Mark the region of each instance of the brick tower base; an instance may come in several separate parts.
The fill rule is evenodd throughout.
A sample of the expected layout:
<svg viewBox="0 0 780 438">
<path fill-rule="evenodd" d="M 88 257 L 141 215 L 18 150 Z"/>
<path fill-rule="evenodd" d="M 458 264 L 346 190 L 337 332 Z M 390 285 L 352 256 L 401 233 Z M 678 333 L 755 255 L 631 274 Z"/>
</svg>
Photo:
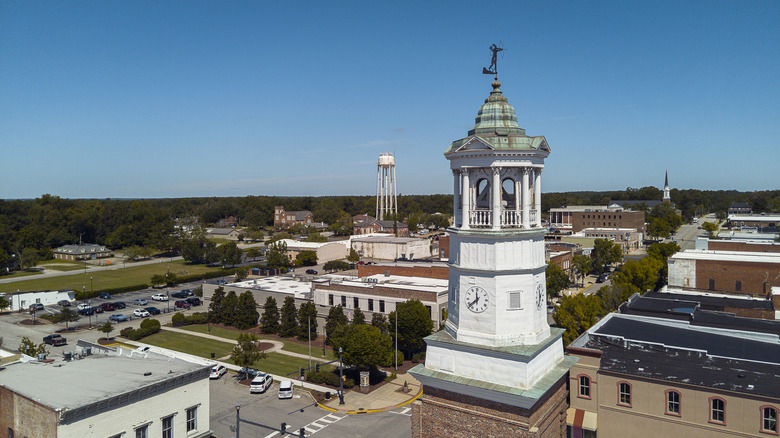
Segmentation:
<svg viewBox="0 0 780 438">
<path fill-rule="evenodd" d="M 501 437 L 561 438 L 566 436 L 566 411 L 568 407 L 566 383 L 566 375 L 559 379 L 531 409 L 525 409 L 492 401 L 430 387 L 424 387 L 422 397 L 412 404 L 412 438 L 444 437 L 448 438 Z"/>
</svg>

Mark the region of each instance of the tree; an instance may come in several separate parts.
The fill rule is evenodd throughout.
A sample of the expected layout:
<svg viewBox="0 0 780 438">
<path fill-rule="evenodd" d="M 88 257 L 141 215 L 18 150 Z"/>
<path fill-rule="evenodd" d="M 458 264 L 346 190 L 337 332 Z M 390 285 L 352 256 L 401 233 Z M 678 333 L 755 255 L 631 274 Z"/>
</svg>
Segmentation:
<svg viewBox="0 0 780 438">
<path fill-rule="evenodd" d="M 180 253 L 183 259 L 189 263 L 202 263 L 204 259 L 204 251 L 202 243 L 198 240 L 194 239 L 186 239 L 182 241 Z"/>
<path fill-rule="evenodd" d="M 46 354 L 45 343 L 37 344 L 33 343 L 28 337 L 22 337 L 20 345 L 18 348 L 19 353 L 27 355 L 32 357 L 36 357 L 40 354 Z"/>
<path fill-rule="evenodd" d="M 345 332 L 338 337 L 340 345 L 335 345 L 334 348 L 343 348 L 343 361 L 348 364 L 363 370 L 372 369 L 385 362 L 391 355 L 393 351 L 392 345 L 392 341 L 389 335 L 382 334 L 379 328 L 370 325 L 363 324 L 342 327 L 340 330 Z"/>
<path fill-rule="evenodd" d="M 291 296 L 287 296 L 285 299 L 281 309 L 281 320 L 280 324 L 279 335 L 283 337 L 292 337 L 298 335 L 298 330 L 297 313 L 295 305 L 295 299 Z"/>
<path fill-rule="evenodd" d="M 660 272 L 664 262 L 654 257 L 646 257 L 640 260 L 628 260 L 623 267 L 612 275 L 613 278 L 612 283 L 626 283 L 633 284 L 642 294 L 648 290 L 653 288 L 657 285 Z"/>
<path fill-rule="evenodd" d="M 246 330 L 254 327 L 257 325 L 259 314 L 257 310 L 257 304 L 251 291 L 244 291 L 238 298 L 238 302 L 236 308 L 236 315 L 234 321 L 234 326 L 240 330 Z"/>
<path fill-rule="evenodd" d="M 241 333 L 237 340 L 237 344 L 233 349 L 230 356 L 231 361 L 235 364 L 245 369 L 252 367 L 257 361 L 266 358 L 266 353 L 260 350 L 255 342 L 257 339 L 254 335 L 246 333 Z"/>
<path fill-rule="evenodd" d="M 331 306 L 326 320 L 325 329 L 326 337 L 325 344 L 333 346 L 332 339 L 337 330 L 349 324 L 349 322 L 345 314 L 341 305 Z"/>
<path fill-rule="evenodd" d="M 237 268 L 235 271 L 234 278 L 235 276 L 235 281 L 237 282 L 245 280 L 248 276 L 248 270 L 244 268 Z"/>
<path fill-rule="evenodd" d="M 317 312 L 316 307 L 313 302 L 307 301 L 301 305 L 298 311 L 299 330 L 298 337 L 299 340 L 308 340 L 310 335 L 312 340 L 317 339 Z"/>
<path fill-rule="evenodd" d="M 390 325 L 394 325 L 397 317 L 397 323 L 398 345 L 401 350 L 405 352 L 406 357 L 411 357 L 413 352 L 419 351 L 424 345 L 423 338 L 431 334 L 433 327 L 433 322 L 429 310 L 418 300 L 414 299 L 398 303 L 395 310 L 389 314 L 388 320 Z M 391 336 L 395 337 L 395 331 L 391 329 Z"/>
<path fill-rule="evenodd" d="M 548 298 L 559 297 L 562 291 L 568 287 L 570 282 L 568 274 L 555 263 L 550 263 L 546 270 L 546 287 Z"/>
<path fill-rule="evenodd" d="M 290 266 L 290 259 L 287 253 L 287 245 L 283 242 L 278 242 L 271 244 L 267 252 L 267 258 L 266 263 L 269 268 L 281 268 Z"/>
<path fill-rule="evenodd" d="M 222 302 L 219 322 L 229 326 L 235 326 L 237 322 L 239 301 L 238 297 L 235 292 L 231 290 L 226 295 Z"/>
<path fill-rule="evenodd" d="M 372 325 L 380 329 L 383 334 L 388 334 L 388 322 L 387 318 L 384 314 L 380 313 L 373 313 L 372 317 L 371 324 Z"/>
<path fill-rule="evenodd" d="M 353 325 L 358 325 L 365 324 L 365 316 L 363 312 L 358 308 L 357 308 L 353 310 L 353 315 L 351 323 Z"/>
<path fill-rule="evenodd" d="M 353 223 L 352 216 L 346 212 L 342 212 L 338 217 L 336 221 L 330 225 L 329 230 L 333 232 L 337 236 L 347 236 L 353 234 Z"/>
<path fill-rule="evenodd" d="M 572 268 L 577 276 L 580 277 L 581 283 L 584 287 L 584 277 L 590 274 L 591 270 L 592 263 L 592 259 L 586 255 L 578 254 L 573 256 Z"/>
<path fill-rule="evenodd" d="M 619 263 L 622 259 L 622 252 L 619 246 L 610 240 L 608 239 L 596 239 L 594 242 L 594 247 L 590 257 L 593 259 L 592 266 L 595 273 L 601 273 L 605 271 L 605 268 L 613 263 Z"/>
<path fill-rule="evenodd" d="M 240 264 L 242 260 L 243 256 L 243 252 L 237 246 L 236 242 L 228 242 L 218 247 L 217 251 L 219 259 L 223 266 L 234 266 Z"/>
<path fill-rule="evenodd" d="M 77 321 L 80 319 L 80 315 L 76 312 L 72 310 L 68 307 L 66 307 L 61 310 L 59 314 L 56 315 L 56 322 L 66 322 L 66 329 L 70 328 L 68 323 Z"/>
<path fill-rule="evenodd" d="M 207 265 L 215 265 L 219 263 L 221 259 L 221 255 L 217 247 L 215 242 L 208 240 L 203 243 L 203 262 Z"/>
<path fill-rule="evenodd" d="M 261 317 L 260 323 L 261 327 L 261 332 L 265 334 L 273 334 L 278 332 L 279 328 L 279 312 L 275 298 L 269 295 L 264 305 L 264 311 Z"/>
<path fill-rule="evenodd" d="M 353 248 L 350 248 L 350 250 L 349 254 L 347 258 L 348 261 L 354 263 L 358 262 L 360 259 L 359 253 Z"/>
<path fill-rule="evenodd" d="M 314 232 L 309 234 L 309 235 L 305 240 L 305 241 L 310 242 L 320 242 L 320 243 L 328 241 L 327 237 L 324 236 L 318 232 Z"/>
<path fill-rule="evenodd" d="M 20 261 L 22 269 L 30 269 L 37 265 L 40 260 L 40 256 L 37 250 L 33 248 L 24 248 L 21 252 L 21 257 Z"/>
<path fill-rule="evenodd" d="M 0 312 L 1 312 L 5 311 L 5 309 L 9 308 L 11 303 L 10 302 L 8 299 L 3 296 L 1 297 L 0 298 Z"/>
<path fill-rule="evenodd" d="M 641 291 L 634 285 L 630 283 L 614 283 L 603 287 L 597 292 L 602 301 L 602 306 L 605 312 L 617 310 L 621 303 L 625 302 L 635 293 L 640 293 Z"/>
<path fill-rule="evenodd" d="M 261 253 L 259 249 L 255 248 L 251 248 L 246 252 L 246 257 L 252 260 L 254 260 L 260 257 Z"/>
<path fill-rule="evenodd" d="M 296 256 L 296 261 L 299 265 L 304 266 L 313 266 L 317 265 L 317 253 L 314 251 L 300 251 Z"/>
<path fill-rule="evenodd" d="M 327 262 L 323 265 L 323 269 L 327 271 L 334 271 L 345 270 L 349 269 L 349 264 L 341 260 L 333 260 Z"/>
<path fill-rule="evenodd" d="M 221 286 L 216 288 L 212 296 L 208 311 L 208 316 L 209 322 L 213 323 L 217 323 L 221 322 L 222 312 L 222 306 L 225 296 L 225 289 Z"/>
<path fill-rule="evenodd" d="M 599 320 L 604 314 L 600 298 L 595 295 L 590 295 L 579 294 L 571 296 L 563 296 L 560 301 L 553 316 L 557 325 L 567 330 L 563 336 L 564 344 L 568 345 Z"/>
<path fill-rule="evenodd" d="M 712 238 L 716 237 L 716 233 L 718 230 L 718 226 L 717 224 L 705 221 L 702 225 L 702 229 L 703 229 L 708 232 L 708 238 Z"/>
<path fill-rule="evenodd" d="M 666 243 L 657 243 L 650 246 L 647 251 L 649 257 L 653 257 L 662 262 L 662 267 L 658 274 L 657 287 L 659 288 L 666 284 L 667 284 L 668 274 L 668 258 L 681 249 L 677 243 L 673 242 Z"/>
<path fill-rule="evenodd" d="M 110 333 L 114 330 L 114 325 L 110 322 L 108 321 L 98 328 L 98 331 L 104 333 L 106 338 L 109 338 Z"/>
</svg>

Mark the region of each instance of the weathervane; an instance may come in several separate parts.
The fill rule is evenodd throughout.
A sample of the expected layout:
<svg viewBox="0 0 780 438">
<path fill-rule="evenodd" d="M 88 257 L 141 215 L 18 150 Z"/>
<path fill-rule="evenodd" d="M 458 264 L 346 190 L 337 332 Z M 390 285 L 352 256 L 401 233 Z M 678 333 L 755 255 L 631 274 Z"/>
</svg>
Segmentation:
<svg viewBox="0 0 780 438">
<path fill-rule="evenodd" d="M 483 68 L 483 74 L 494 74 L 497 81 L 497 56 L 498 52 L 504 51 L 503 47 L 499 47 L 495 44 L 490 45 L 490 50 L 492 53 L 491 63 L 489 68 Z"/>
</svg>

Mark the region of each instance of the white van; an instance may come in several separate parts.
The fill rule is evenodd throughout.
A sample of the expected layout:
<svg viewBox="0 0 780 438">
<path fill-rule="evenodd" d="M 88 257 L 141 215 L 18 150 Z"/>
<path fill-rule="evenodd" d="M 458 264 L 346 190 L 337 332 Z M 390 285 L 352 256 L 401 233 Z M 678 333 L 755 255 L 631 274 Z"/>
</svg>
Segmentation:
<svg viewBox="0 0 780 438">
<path fill-rule="evenodd" d="M 289 399 L 293 397 L 293 382 L 290 380 L 284 380 L 279 384 L 278 395 L 278 399 Z"/>
<path fill-rule="evenodd" d="M 273 378 L 268 374 L 262 372 L 257 374 L 251 382 L 250 387 L 250 393 L 262 393 L 266 391 L 273 383 Z"/>
</svg>

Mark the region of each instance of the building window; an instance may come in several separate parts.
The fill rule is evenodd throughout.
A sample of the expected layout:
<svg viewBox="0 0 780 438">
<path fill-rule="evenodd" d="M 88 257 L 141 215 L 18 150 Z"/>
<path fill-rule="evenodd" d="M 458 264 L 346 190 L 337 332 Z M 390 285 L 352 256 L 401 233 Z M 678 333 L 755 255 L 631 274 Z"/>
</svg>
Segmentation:
<svg viewBox="0 0 780 438">
<path fill-rule="evenodd" d="M 135 432 L 135 438 L 148 438 L 148 425 L 144 425 L 134 430 L 136 431 Z"/>
<path fill-rule="evenodd" d="M 709 279 L 709 284 L 708 286 L 709 290 L 715 290 L 715 280 L 713 279 Z"/>
<path fill-rule="evenodd" d="M 186 410 L 186 428 L 187 432 L 193 431 L 197 429 L 197 406 Z"/>
<path fill-rule="evenodd" d="M 725 425 L 725 407 L 726 403 L 724 399 L 716 397 L 713 397 L 709 399 L 710 401 L 710 423 L 722 424 Z"/>
<path fill-rule="evenodd" d="M 762 417 L 762 421 L 761 432 L 766 432 L 771 433 L 778 434 L 778 424 L 777 420 L 778 416 L 778 409 L 772 406 L 761 406 Z"/>
<path fill-rule="evenodd" d="M 374 309 L 374 300 L 372 299 L 368 299 L 368 309 L 369 311 L 373 311 Z"/>
<path fill-rule="evenodd" d="M 173 417 L 172 415 L 162 419 L 162 438 L 173 438 Z"/>
<path fill-rule="evenodd" d="M 9 427 L 8 430 L 8 438 L 13 438 L 15 437 L 13 429 Z"/>
<path fill-rule="evenodd" d="M 679 416 L 681 415 L 680 408 L 680 402 L 681 396 L 679 392 L 674 390 L 667 390 L 666 393 L 667 402 L 666 405 L 666 414 L 672 415 Z"/>
<path fill-rule="evenodd" d="M 578 397 L 590 399 L 591 398 L 590 393 L 590 378 L 585 375 L 578 376 L 579 382 Z"/>
<path fill-rule="evenodd" d="M 380 313 L 385 313 L 385 304 L 384 300 L 379 300 L 379 309 Z"/>
<path fill-rule="evenodd" d="M 737 280 L 735 286 L 735 291 L 740 292 L 742 289 L 742 282 L 739 280 Z"/>
<path fill-rule="evenodd" d="M 618 385 L 619 390 L 619 394 L 618 405 L 624 406 L 631 407 L 631 390 L 632 388 L 630 383 L 626 382 L 619 382 Z"/>
<path fill-rule="evenodd" d="M 353 300 L 353 305 L 354 309 L 359 309 L 359 299 L 358 297 L 354 297 Z"/>
<path fill-rule="evenodd" d="M 346 296 L 341 295 L 341 306 L 344 308 L 346 308 Z"/>
<path fill-rule="evenodd" d="M 329 294 L 328 297 L 328 304 L 329 306 L 333 306 L 334 304 L 334 298 L 333 294 Z"/>
<path fill-rule="evenodd" d="M 508 295 L 508 310 L 518 310 L 522 309 L 521 304 L 521 299 L 522 291 L 511 291 L 507 293 Z"/>
</svg>

